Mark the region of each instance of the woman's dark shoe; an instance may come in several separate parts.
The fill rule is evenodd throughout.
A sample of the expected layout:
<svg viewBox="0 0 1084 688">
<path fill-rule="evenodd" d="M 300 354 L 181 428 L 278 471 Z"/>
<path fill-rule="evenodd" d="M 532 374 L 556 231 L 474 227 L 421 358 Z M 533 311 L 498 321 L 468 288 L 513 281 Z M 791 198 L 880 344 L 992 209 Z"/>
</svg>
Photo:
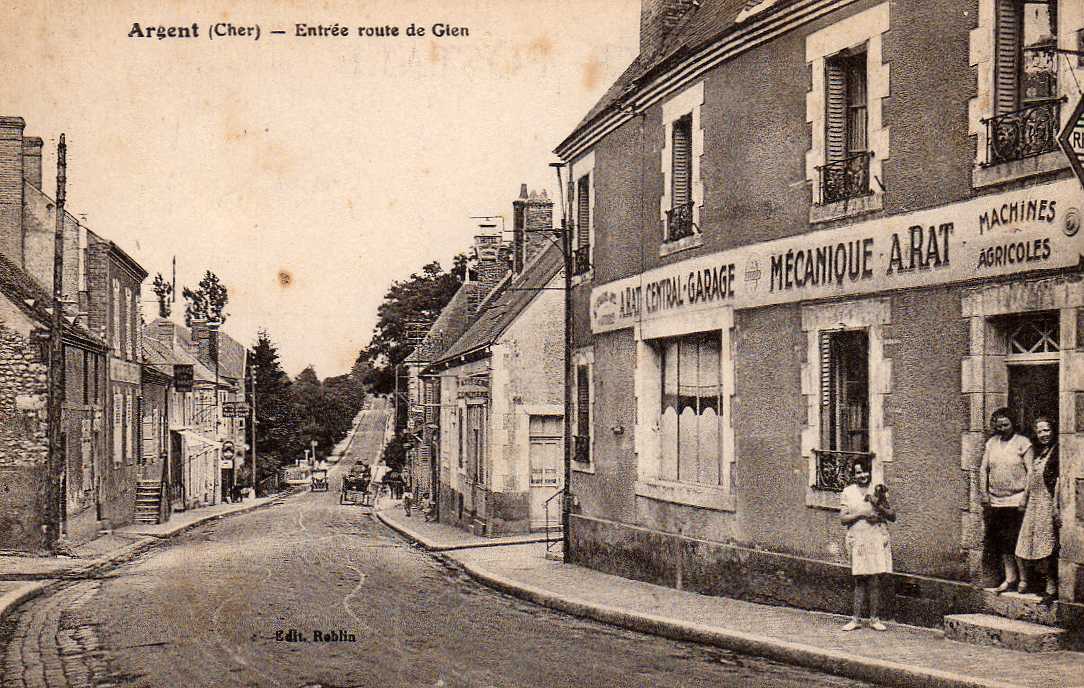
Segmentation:
<svg viewBox="0 0 1084 688">
<path fill-rule="evenodd" d="M 1022 580 L 1018 585 L 1017 592 L 1021 594 L 1027 594 L 1029 591 L 1028 583 Z"/>
</svg>

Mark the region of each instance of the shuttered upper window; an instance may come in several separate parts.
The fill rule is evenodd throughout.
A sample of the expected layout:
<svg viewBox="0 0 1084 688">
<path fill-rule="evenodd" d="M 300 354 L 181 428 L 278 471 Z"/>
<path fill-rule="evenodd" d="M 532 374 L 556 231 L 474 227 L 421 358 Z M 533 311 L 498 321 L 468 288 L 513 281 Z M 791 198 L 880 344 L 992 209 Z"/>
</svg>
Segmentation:
<svg viewBox="0 0 1084 688">
<path fill-rule="evenodd" d="M 832 162 L 842 160 L 868 152 L 868 119 L 866 53 L 864 48 L 859 51 L 849 50 L 825 60 L 826 78 L 826 162 Z"/>
<path fill-rule="evenodd" d="M 577 248 L 587 248 L 590 243 L 589 229 L 590 229 L 590 202 L 589 192 L 590 188 L 589 179 L 589 175 L 584 175 L 577 181 Z"/>
<path fill-rule="evenodd" d="M 995 73 L 995 115 L 1006 114 L 1057 97 L 1057 55 L 1055 51 L 1057 31 L 1057 0 L 996 0 Z"/>
<path fill-rule="evenodd" d="M 671 196 L 672 208 L 679 208 L 688 204 L 691 200 L 692 158 L 692 114 L 680 118 L 673 123 L 672 130 L 672 159 Z"/>
</svg>

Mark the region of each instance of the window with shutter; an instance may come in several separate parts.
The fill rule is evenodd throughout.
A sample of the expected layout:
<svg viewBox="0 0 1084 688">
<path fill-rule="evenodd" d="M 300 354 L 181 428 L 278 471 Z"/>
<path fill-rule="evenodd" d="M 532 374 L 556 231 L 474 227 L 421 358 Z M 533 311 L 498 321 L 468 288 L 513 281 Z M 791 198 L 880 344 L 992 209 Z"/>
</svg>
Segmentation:
<svg viewBox="0 0 1084 688">
<path fill-rule="evenodd" d="M 582 249 L 588 247 L 590 242 L 590 199 L 589 192 L 590 188 L 589 179 L 589 175 L 584 175 L 577 181 L 577 211 L 576 215 L 577 229 L 577 247 Z"/>
<path fill-rule="evenodd" d="M 583 463 L 588 463 L 590 459 L 590 382 L 589 367 L 585 365 L 578 365 L 576 369 L 576 422 L 574 458 Z"/>
<path fill-rule="evenodd" d="M 994 0 L 994 45 L 993 116 L 987 120 L 988 163 L 1000 163 L 1040 155 L 1056 149 L 1056 137 L 1060 121 L 1057 78 L 1057 0 Z"/>
<path fill-rule="evenodd" d="M 692 153 L 691 147 L 692 141 L 692 115 L 686 115 L 675 121 L 672 126 L 672 163 L 671 194 L 672 208 L 678 208 L 685 205 L 691 201 Z"/>
<path fill-rule="evenodd" d="M 995 71 L 995 114 L 1004 114 L 1016 110 L 1018 102 L 1018 79 L 1020 59 L 1020 35 L 1021 17 L 1019 0 L 996 0 Z"/>
<path fill-rule="evenodd" d="M 868 100 L 867 53 L 864 46 L 860 49 L 847 49 L 825 60 L 825 165 L 821 167 L 821 203 L 829 203 L 870 194 L 869 177 Z"/>
<path fill-rule="evenodd" d="M 869 354 L 868 335 L 865 330 L 828 330 L 819 332 L 821 447 L 815 451 L 817 458 L 817 486 L 822 489 L 840 491 L 850 479 L 851 466 L 855 457 L 869 452 Z"/>
</svg>

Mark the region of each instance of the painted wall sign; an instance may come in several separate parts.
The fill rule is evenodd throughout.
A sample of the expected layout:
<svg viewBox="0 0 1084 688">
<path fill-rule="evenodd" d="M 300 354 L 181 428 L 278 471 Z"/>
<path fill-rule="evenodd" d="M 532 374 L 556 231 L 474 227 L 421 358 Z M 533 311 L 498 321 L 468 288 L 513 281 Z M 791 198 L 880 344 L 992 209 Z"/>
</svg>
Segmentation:
<svg viewBox="0 0 1084 688">
<path fill-rule="evenodd" d="M 594 288 L 590 305 L 592 329 L 596 333 L 631 327 L 638 322 L 682 313 L 689 315 L 726 305 L 745 308 L 816 299 L 867 294 L 892 289 L 920 287 L 1076 265 L 1084 258 L 1084 242 L 1078 236 L 1084 197 L 1076 180 L 1067 180 L 927 210 L 873 220 L 696 257 Z"/>
<path fill-rule="evenodd" d="M 141 367 L 139 364 L 115 358 L 110 358 L 110 379 L 114 382 L 123 382 L 136 385 L 141 384 Z"/>
</svg>

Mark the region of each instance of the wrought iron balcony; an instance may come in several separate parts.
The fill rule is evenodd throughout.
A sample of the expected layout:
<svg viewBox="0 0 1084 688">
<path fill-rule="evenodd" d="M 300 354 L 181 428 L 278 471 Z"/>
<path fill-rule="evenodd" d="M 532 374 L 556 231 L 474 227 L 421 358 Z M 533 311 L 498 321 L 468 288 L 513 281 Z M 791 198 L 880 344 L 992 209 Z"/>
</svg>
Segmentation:
<svg viewBox="0 0 1084 688">
<path fill-rule="evenodd" d="M 693 212 L 694 204 L 692 201 L 678 205 L 676 205 L 666 212 L 667 228 L 666 241 L 676 241 L 691 236 L 699 231 L 693 220 Z"/>
<path fill-rule="evenodd" d="M 874 457 L 874 453 L 833 450 L 826 450 L 814 449 L 815 463 L 815 489 L 837 492 L 841 492 L 852 480 L 854 462 L 859 459 L 867 459 L 871 461 Z"/>
<path fill-rule="evenodd" d="M 591 269 L 590 258 L 590 250 L 588 246 L 584 246 L 575 249 L 573 253 L 573 274 L 578 275 L 584 274 Z"/>
<path fill-rule="evenodd" d="M 1062 99 L 1039 102 L 1018 110 L 983 120 L 985 124 L 988 144 L 988 165 L 1024 159 L 1057 150 L 1057 137 L 1060 120 L 1060 107 Z"/>
<path fill-rule="evenodd" d="M 585 463 L 590 463 L 590 437 L 585 435 L 575 435 L 573 438 L 573 459 L 578 462 Z"/>
<path fill-rule="evenodd" d="M 871 194 L 869 168 L 869 164 L 873 152 L 863 152 L 852 156 L 817 167 L 820 177 L 820 197 L 822 205 L 865 196 Z"/>
</svg>

